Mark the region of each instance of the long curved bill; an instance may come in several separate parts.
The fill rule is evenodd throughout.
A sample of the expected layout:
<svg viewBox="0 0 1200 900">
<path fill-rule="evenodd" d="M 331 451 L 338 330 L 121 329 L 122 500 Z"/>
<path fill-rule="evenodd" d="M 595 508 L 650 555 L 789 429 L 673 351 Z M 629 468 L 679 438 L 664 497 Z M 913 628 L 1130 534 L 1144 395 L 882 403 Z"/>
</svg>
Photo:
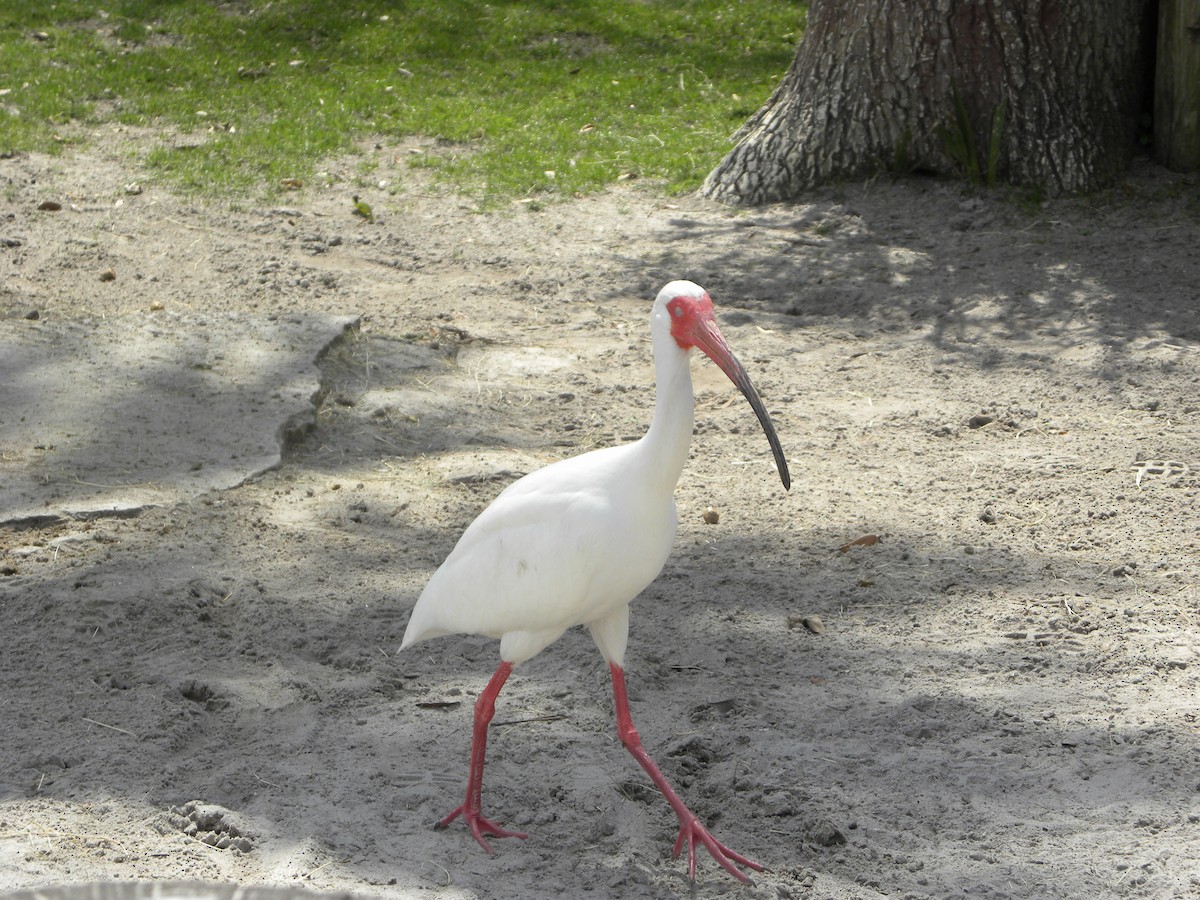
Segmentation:
<svg viewBox="0 0 1200 900">
<path fill-rule="evenodd" d="M 789 491 L 791 482 L 787 463 L 772 421 L 745 369 L 732 352 L 714 320 L 705 318 L 694 336 L 695 345 L 719 366 L 737 387 L 752 407 L 769 442 L 783 486 Z"/>
</svg>

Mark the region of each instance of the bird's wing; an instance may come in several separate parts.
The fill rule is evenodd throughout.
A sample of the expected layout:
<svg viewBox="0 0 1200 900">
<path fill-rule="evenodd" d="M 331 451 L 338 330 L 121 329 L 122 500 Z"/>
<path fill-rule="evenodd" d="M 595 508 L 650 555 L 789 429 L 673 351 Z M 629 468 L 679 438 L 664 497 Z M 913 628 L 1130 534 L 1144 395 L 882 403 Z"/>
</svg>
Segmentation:
<svg viewBox="0 0 1200 900">
<path fill-rule="evenodd" d="M 604 542 L 602 504 L 587 495 L 545 495 L 520 493 L 499 498 L 470 525 L 424 590 L 413 613 L 413 622 L 438 633 L 479 633 L 498 637 L 507 631 L 552 628 L 578 606 L 589 591 L 596 546 Z"/>
<path fill-rule="evenodd" d="M 542 469 L 511 485 L 470 525 L 418 599 L 405 638 L 405 644 L 445 633 L 475 633 L 499 637 L 517 631 L 548 634 L 547 643 L 568 627 L 590 621 L 629 601 L 659 573 L 673 538 L 673 510 L 659 522 L 648 523 L 643 510 L 608 475 L 621 464 L 621 455 L 610 450 L 582 456 Z M 644 531 L 652 524 L 655 537 L 647 538 Z"/>
</svg>

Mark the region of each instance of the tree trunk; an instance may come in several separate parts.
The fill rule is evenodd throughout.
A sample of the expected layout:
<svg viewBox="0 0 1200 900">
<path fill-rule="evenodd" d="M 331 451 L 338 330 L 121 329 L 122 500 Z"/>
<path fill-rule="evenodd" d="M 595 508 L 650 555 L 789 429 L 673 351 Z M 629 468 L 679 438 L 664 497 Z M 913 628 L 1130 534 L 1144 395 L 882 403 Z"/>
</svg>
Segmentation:
<svg viewBox="0 0 1200 900">
<path fill-rule="evenodd" d="M 1154 110 L 1156 158 L 1167 167 L 1181 171 L 1200 170 L 1200 0 L 1160 0 Z"/>
<path fill-rule="evenodd" d="M 1153 0 L 812 0 L 807 29 L 790 69 L 767 102 L 738 133 L 739 143 L 706 179 L 702 194 L 729 203 L 755 204 L 790 199 L 820 183 L 871 176 L 883 170 L 965 174 L 979 181 L 1003 180 L 1036 187 L 1049 195 L 1090 190 L 1113 183 L 1126 168 L 1136 142 L 1139 109 L 1145 101 L 1146 34 L 1153 34 Z"/>
</svg>

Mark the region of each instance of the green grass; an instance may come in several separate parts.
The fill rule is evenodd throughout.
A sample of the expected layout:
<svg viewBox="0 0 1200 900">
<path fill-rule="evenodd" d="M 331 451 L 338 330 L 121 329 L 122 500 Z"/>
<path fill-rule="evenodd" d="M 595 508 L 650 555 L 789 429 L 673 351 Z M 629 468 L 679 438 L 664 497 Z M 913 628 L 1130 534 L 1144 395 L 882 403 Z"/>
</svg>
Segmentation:
<svg viewBox="0 0 1200 900">
<path fill-rule="evenodd" d="M 206 2 L 199 0 L 61 0 L 36 4 L 0 1 L 0 152 L 45 151 L 92 138 L 102 125 L 136 125 L 159 137 L 146 161 L 165 179 L 188 192 L 269 195 L 285 177 L 309 181 L 319 164 L 372 138 L 386 141 L 416 134 L 439 140 L 439 151 L 417 158 L 449 184 L 488 203 L 527 196 L 545 198 L 594 190 L 625 176 L 661 179 L 669 191 L 693 189 L 729 148 L 728 136 L 761 104 L 789 64 L 805 18 L 805 4 L 775 0 L 676 3 L 623 0 L 580 2 L 305 3 L 293 0 Z"/>
<path fill-rule="evenodd" d="M 946 152 L 955 162 L 971 184 L 994 188 L 998 180 L 1000 156 L 1007 104 L 1004 98 L 992 112 L 986 154 L 978 149 L 975 137 L 975 130 L 964 100 L 956 84 L 951 87 L 952 112 L 947 121 L 935 130 Z"/>
</svg>

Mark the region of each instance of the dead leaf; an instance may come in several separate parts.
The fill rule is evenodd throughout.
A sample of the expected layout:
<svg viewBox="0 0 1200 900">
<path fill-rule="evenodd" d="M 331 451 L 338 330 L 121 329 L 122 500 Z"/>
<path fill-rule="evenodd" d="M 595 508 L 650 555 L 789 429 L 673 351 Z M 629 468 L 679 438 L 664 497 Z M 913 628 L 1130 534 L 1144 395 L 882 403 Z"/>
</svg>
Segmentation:
<svg viewBox="0 0 1200 900">
<path fill-rule="evenodd" d="M 62 208 L 62 204 L 56 201 L 46 200 L 38 205 L 37 209 L 43 211 L 60 211 Z"/>
<path fill-rule="evenodd" d="M 792 630 L 802 627 L 814 634 L 823 634 L 826 630 L 822 620 L 819 616 L 815 615 L 809 616 L 796 616 L 788 617 L 787 622 L 787 627 Z"/>
<path fill-rule="evenodd" d="M 845 544 L 838 548 L 838 553 L 846 553 L 852 548 L 858 546 L 872 546 L 878 543 L 879 539 L 877 535 L 873 534 L 867 534 Z"/>
<path fill-rule="evenodd" d="M 461 705 L 461 701 L 429 701 L 425 702 L 419 702 L 415 705 L 421 709 L 446 710 L 454 709 Z"/>
</svg>

